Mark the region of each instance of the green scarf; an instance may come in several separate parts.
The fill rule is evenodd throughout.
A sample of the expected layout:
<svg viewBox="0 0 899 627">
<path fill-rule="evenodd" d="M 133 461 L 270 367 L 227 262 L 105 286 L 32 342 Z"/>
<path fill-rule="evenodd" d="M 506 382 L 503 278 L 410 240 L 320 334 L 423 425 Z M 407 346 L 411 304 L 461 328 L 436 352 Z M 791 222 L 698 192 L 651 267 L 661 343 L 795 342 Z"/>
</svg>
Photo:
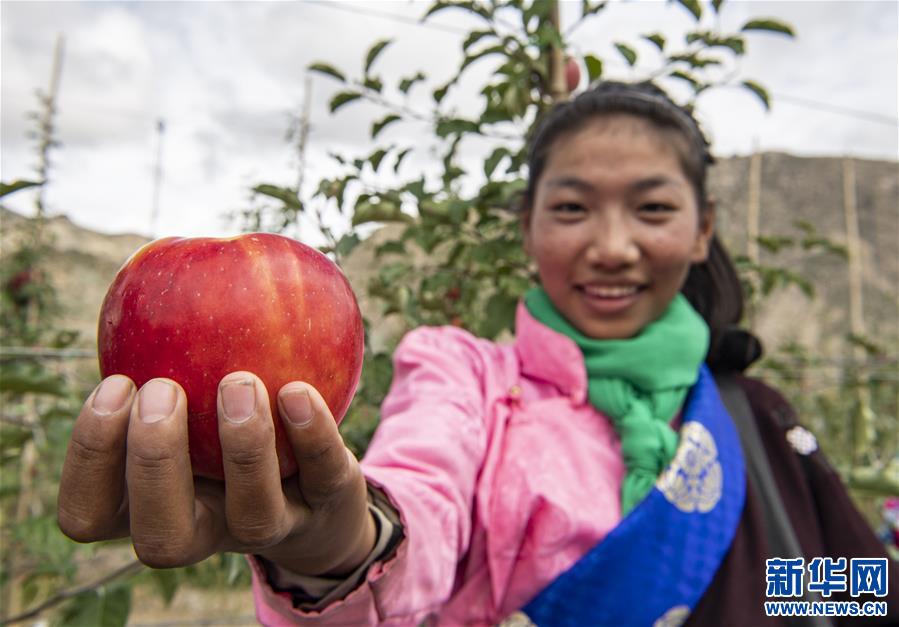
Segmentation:
<svg viewBox="0 0 899 627">
<path fill-rule="evenodd" d="M 584 335 L 560 314 L 541 286 L 526 292 L 525 304 L 532 316 L 550 328 L 572 339 L 582 351 L 586 367 L 590 402 L 600 411 L 609 416 L 619 436 L 626 472 L 621 491 L 622 514 L 626 515 L 648 494 L 662 470 L 670 463 L 678 445 L 678 436 L 668 423 L 684 403 L 687 393 L 698 377 L 698 370 L 705 358 L 709 344 L 709 329 L 702 317 L 697 313 L 682 294 L 678 294 L 660 318 L 647 326 L 636 337 L 625 339 L 595 339 Z"/>
</svg>

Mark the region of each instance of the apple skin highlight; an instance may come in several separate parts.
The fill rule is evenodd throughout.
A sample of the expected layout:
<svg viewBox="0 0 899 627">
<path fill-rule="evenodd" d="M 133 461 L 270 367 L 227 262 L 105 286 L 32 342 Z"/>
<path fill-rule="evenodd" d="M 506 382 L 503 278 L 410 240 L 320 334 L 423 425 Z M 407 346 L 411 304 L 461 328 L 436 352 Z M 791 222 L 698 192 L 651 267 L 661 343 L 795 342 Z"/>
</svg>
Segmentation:
<svg viewBox="0 0 899 627">
<path fill-rule="evenodd" d="M 361 375 L 364 346 L 363 324 L 357 301 L 346 278 L 337 266 L 319 251 L 281 235 L 256 233 L 233 238 L 164 238 L 143 246 L 123 265 L 104 298 L 98 325 L 98 350 L 101 376 L 120 374 L 130 377 L 138 387 L 157 376 L 172 379 L 184 388 L 188 401 L 188 426 L 191 463 L 194 475 L 222 480 L 224 476 L 217 420 L 217 390 L 221 378 L 234 371 L 251 371 L 263 381 L 269 395 L 281 475 L 286 478 L 298 470 L 278 413 L 277 392 L 290 381 L 306 381 L 319 391 L 339 424 L 350 405 Z"/>
</svg>

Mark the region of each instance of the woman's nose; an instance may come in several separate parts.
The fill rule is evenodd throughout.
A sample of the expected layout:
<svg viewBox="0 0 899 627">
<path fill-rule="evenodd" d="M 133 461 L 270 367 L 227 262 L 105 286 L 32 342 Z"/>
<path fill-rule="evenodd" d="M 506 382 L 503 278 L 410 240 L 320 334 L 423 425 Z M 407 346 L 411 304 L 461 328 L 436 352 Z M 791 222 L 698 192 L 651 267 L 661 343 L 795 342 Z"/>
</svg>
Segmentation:
<svg viewBox="0 0 899 627">
<path fill-rule="evenodd" d="M 632 264 L 639 260 L 640 251 L 634 234 L 624 220 L 616 219 L 599 220 L 591 226 L 592 231 L 586 254 L 587 261 L 592 265 L 604 268 L 613 269 Z"/>
</svg>

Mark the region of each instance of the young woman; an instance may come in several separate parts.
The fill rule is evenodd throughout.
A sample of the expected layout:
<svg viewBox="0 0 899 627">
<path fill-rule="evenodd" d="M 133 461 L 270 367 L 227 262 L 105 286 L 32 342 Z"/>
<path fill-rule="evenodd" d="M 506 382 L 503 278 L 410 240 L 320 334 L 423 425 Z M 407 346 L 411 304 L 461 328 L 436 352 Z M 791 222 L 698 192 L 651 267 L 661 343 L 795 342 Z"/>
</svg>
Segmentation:
<svg viewBox="0 0 899 627">
<path fill-rule="evenodd" d="M 190 564 L 219 551 L 243 551 L 251 557 L 259 620 L 266 624 L 491 625 L 522 609 L 538 625 L 781 625 L 765 615 L 764 601 L 773 584 L 766 558 L 885 557 L 884 551 L 782 396 L 760 382 L 737 375 L 761 352 L 753 337 L 736 329 L 743 309 L 739 281 L 714 232 L 715 209 L 705 190 L 708 146 L 695 120 L 654 85 L 607 83 L 551 110 L 533 139 L 521 218 L 525 247 L 536 263 L 541 281 L 518 305 L 515 343 L 500 346 L 453 327 L 417 329 L 406 336 L 395 353 L 395 376 L 377 432 L 361 464 L 348 453 L 319 394 L 301 381 L 280 390 L 279 406 L 301 470 L 296 480 L 279 481 L 266 390 L 251 372 L 232 373 L 220 385 L 219 417 L 227 486 L 192 479 L 187 455 L 186 398 L 175 382 L 158 379 L 138 390 L 124 377 L 108 377 L 88 399 L 75 427 L 60 486 L 59 525 L 72 538 L 87 541 L 131 535 L 137 555 L 151 567 Z M 892 563 L 889 581 L 891 621 L 897 620 L 896 569 Z M 836 592 L 826 600 L 849 599 L 849 593 Z"/>
</svg>

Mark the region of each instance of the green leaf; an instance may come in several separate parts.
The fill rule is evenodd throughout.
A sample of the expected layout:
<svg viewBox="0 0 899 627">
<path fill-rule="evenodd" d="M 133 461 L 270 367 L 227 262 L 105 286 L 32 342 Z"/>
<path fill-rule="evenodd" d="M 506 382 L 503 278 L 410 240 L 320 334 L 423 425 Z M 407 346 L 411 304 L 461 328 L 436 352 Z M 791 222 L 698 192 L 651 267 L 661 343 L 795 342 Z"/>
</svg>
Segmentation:
<svg viewBox="0 0 899 627">
<path fill-rule="evenodd" d="M 419 201 L 425 197 L 425 180 L 423 175 L 422 177 L 414 181 L 407 183 L 403 188 L 403 190 L 409 192 Z"/>
<path fill-rule="evenodd" d="M 172 569 L 148 569 L 147 571 L 166 607 L 170 605 L 178 589 L 178 570 Z"/>
<path fill-rule="evenodd" d="M 344 91 L 336 94 L 330 101 L 330 112 L 333 113 L 346 104 L 360 98 L 362 94 L 352 91 Z"/>
<path fill-rule="evenodd" d="M 269 184 L 261 184 L 251 188 L 254 193 L 270 197 L 282 201 L 285 206 L 297 211 L 303 211 L 303 205 L 297 194 L 296 190 L 290 188 L 277 186 Z"/>
<path fill-rule="evenodd" d="M 471 32 L 462 44 L 462 48 L 463 52 L 467 52 L 468 48 L 481 39 L 486 36 L 495 35 L 495 33 L 491 30 L 477 30 Z"/>
<path fill-rule="evenodd" d="M 444 138 L 451 134 L 475 133 L 479 131 L 479 124 L 473 121 L 456 118 L 450 118 L 448 119 L 442 119 L 438 121 L 435 128 L 435 132 L 439 137 Z"/>
<path fill-rule="evenodd" d="M 335 246 L 335 251 L 339 257 L 344 257 L 350 254 L 361 241 L 360 237 L 355 233 L 347 233 L 342 236 Z"/>
<path fill-rule="evenodd" d="M 742 26 L 741 31 L 748 31 L 757 30 L 780 33 L 791 37 L 795 36 L 794 30 L 789 24 L 773 18 L 764 18 L 760 19 L 753 19 Z"/>
<path fill-rule="evenodd" d="M 375 43 L 369 50 L 366 56 L 364 68 L 364 74 L 368 75 L 371 67 L 374 62 L 387 46 L 392 43 L 392 40 L 382 40 Z"/>
<path fill-rule="evenodd" d="M 582 0 L 582 16 L 585 17 L 599 12 L 605 8 L 608 3 L 607 0 L 602 1 L 592 5 L 588 0 Z"/>
<path fill-rule="evenodd" d="M 648 41 L 654 44 L 660 51 L 664 51 L 664 49 L 666 42 L 664 36 L 659 33 L 655 33 L 650 35 L 644 35 L 643 38 Z"/>
<path fill-rule="evenodd" d="M 8 372 L 0 380 L 0 392 L 7 392 L 15 394 L 43 394 L 55 396 L 65 396 L 67 392 L 64 379 L 60 376 L 54 375 L 47 372 L 30 373 Z"/>
<path fill-rule="evenodd" d="M 394 174 L 398 173 L 400 167 L 402 162 L 409 153 L 411 152 L 412 148 L 406 148 L 398 153 L 394 166 Z"/>
<path fill-rule="evenodd" d="M 770 110 L 770 97 L 767 90 L 757 82 L 748 80 L 742 82 L 742 85 L 756 95 L 762 102 L 766 110 Z"/>
<path fill-rule="evenodd" d="M 399 115 L 394 114 L 390 114 L 386 116 L 386 117 L 379 121 L 375 121 L 372 125 L 371 134 L 371 139 L 375 139 L 386 126 L 401 119 Z"/>
<path fill-rule="evenodd" d="M 584 56 L 584 61 L 587 69 L 589 82 L 592 83 L 601 77 L 603 69 L 603 64 L 601 60 L 592 54 L 588 54 Z"/>
<path fill-rule="evenodd" d="M 434 100 L 438 105 L 443 100 L 448 90 L 452 83 L 450 82 L 434 90 L 432 94 Z"/>
<path fill-rule="evenodd" d="M 720 12 L 720 8 L 724 1 L 725 0 L 712 0 L 712 5 L 715 12 L 718 13 Z"/>
<path fill-rule="evenodd" d="M 415 83 L 425 79 L 426 78 L 424 74 L 418 71 L 414 76 L 402 79 L 399 84 L 399 89 L 403 94 L 407 94 L 411 88 Z"/>
<path fill-rule="evenodd" d="M 493 339 L 504 329 L 508 329 L 512 326 L 517 305 L 517 300 L 506 293 L 496 292 L 488 300 L 485 309 L 485 317 L 480 326 L 480 330 L 483 335 L 488 338 Z"/>
<path fill-rule="evenodd" d="M 615 43 L 615 46 L 618 51 L 625 59 L 630 66 L 634 66 L 637 59 L 637 55 L 635 51 L 630 47 L 624 44 L 620 43 Z"/>
<path fill-rule="evenodd" d="M 691 84 L 694 89 L 698 89 L 701 84 L 695 77 L 688 73 L 684 71 L 680 70 L 676 70 L 670 73 L 671 77 L 680 79 L 685 81 Z"/>
<path fill-rule="evenodd" d="M 346 82 L 346 78 L 341 72 L 331 65 L 321 62 L 317 62 L 308 66 L 307 70 L 316 72 L 330 76 L 342 82 Z"/>
<path fill-rule="evenodd" d="M 0 183 L 0 197 L 2 197 L 27 188 L 40 186 L 43 183 L 39 182 L 19 179 L 14 181 L 11 183 Z"/>
<path fill-rule="evenodd" d="M 691 68 L 703 68 L 712 65 L 719 65 L 722 63 L 719 59 L 707 57 L 702 57 L 697 53 L 690 53 L 688 54 L 680 54 L 672 55 L 668 57 L 670 61 L 680 62 L 684 62 L 689 64 Z"/>
<path fill-rule="evenodd" d="M 488 11 L 478 6 L 475 2 L 469 1 L 439 0 L 431 6 L 422 18 L 422 22 L 438 12 L 448 8 L 454 8 L 463 9 L 489 20 L 490 16 Z"/>
<path fill-rule="evenodd" d="M 67 627 L 123 627 L 126 623 L 131 607 L 131 585 L 119 583 L 86 592 L 75 597 L 65 608 L 60 618 L 60 625 Z"/>
<path fill-rule="evenodd" d="M 352 226 L 356 226 L 367 223 L 374 222 L 399 222 L 408 223 L 413 221 L 412 217 L 402 212 L 398 204 L 388 200 L 382 200 L 375 202 L 376 199 L 360 197 L 356 204 L 353 217 L 351 222 Z"/>
<path fill-rule="evenodd" d="M 702 8 L 698 0 L 677 0 L 679 4 L 685 7 L 694 17 L 697 21 L 701 19 L 702 13 Z"/>
<path fill-rule="evenodd" d="M 378 170 L 380 164 L 387 152 L 384 148 L 377 150 L 369 156 L 368 160 L 371 165 L 373 170 L 376 171 Z"/>
<path fill-rule="evenodd" d="M 406 255 L 406 250 L 402 241 L 398 241 L 392 240 L 393 241 L 388 241 L 382 244 L 375 249 L 375 256 L 380 257 L 386 254 Z"/>
<path fill-rule="evenodd" d="M 504 147 L 497 147 L 486 160 L 484 164 L 484 168 L 485 176 L 489 179 L 502 159 L 510 154 L 508 149 Z"/>
<path fill-rule="evenodd" d="M 362 82 L 365 87 L 378 93 L 382 91 L 383 86 L 383 82 L 379 78 L 375 77 L 368 77 Z"/>
</svg>

